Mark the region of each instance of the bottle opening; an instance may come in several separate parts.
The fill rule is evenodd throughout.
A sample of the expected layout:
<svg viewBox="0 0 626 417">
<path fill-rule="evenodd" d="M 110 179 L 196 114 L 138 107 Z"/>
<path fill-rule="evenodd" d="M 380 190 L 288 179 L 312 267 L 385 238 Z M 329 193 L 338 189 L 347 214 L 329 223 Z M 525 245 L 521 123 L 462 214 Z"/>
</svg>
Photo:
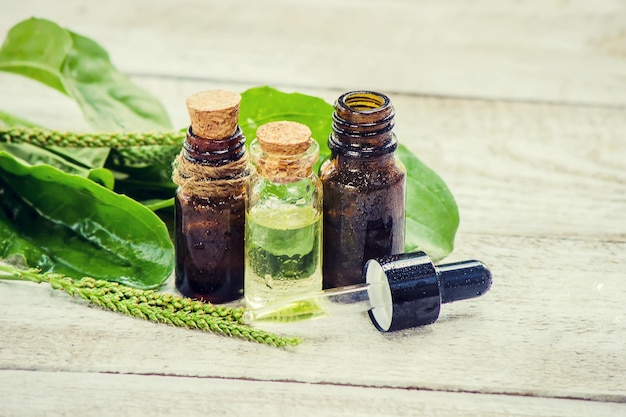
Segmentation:
<svg viewBox="0 0 626 417">
<path fill-rule="evenodd" d="M 388 97 L 374 92 L 359 91 L 359 92 L 348 93 L 342 97 L 346 106 L 356 111 L 364 112 L 377 109 L 383 107 L 388 106 L 390 102 Z"/>
<path fill-rule="evenodd" d="M 380 93 L 368 91 L 354 91 L 345 93 L 338 98 L 334 106 L 333 121 L 333 128 L 349 135 L 379 135 L 391 130 L 393 128 L 395 112 L 390 100 L 386 95 Z"/>
</svg>

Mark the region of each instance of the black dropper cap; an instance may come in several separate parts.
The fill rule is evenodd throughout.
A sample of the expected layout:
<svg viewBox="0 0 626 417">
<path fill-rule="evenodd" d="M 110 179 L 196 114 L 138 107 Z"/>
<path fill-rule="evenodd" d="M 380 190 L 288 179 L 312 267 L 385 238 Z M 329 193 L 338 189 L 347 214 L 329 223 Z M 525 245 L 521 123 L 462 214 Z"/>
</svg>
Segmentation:
<svg viewBox="0 0 626 417">
<path fill-rule="evenodd" d="M 371 285 L 369 297 L 374 307 L 368 311 L 373 324 L 382 332 L 399 330 L 434 323 L 438 318 L 441 304 L 480 296 L 490 289 L 492 281 L 491 273 L 486 265 L 479 261 L 471 260 L 435 266 L 426 253 L 419 252 L 388 256 L 367 261 L 363 269 L 363 278 L 370 284 L 380 283 L 384 285 Z"/>
</svg>

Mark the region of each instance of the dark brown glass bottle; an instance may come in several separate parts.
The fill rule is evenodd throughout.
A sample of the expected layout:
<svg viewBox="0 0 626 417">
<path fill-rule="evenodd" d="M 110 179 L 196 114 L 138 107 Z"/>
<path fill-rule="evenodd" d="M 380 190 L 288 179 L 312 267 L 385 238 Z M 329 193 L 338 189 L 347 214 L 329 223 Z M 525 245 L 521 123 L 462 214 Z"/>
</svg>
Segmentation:
<svg viewBox="0 0 626 417">
<path fill-rule="evenodd" d="M 248 173 L 244 136 L 237 124 L 239 103 L 241 99 L 239 94 L 217 90 L 201 92 L 190 97 L 187 101 L 191 122 L 182 151 L 177 160 L 174 180 L 179 186 L 175 200 L 175 244 L 176 254 L 175 281 L 177 289 L 182 295 L 214 303 L 228 302 L 243 297 L 244 260 L 245 190 Z"/>
<path fill-rule="evenodd" d="M 331 134 L 328 143 L 332 153 L 331 158 L 322 165 L 320 176 L 323 183 L 324 203 L 324 237 L 323 270 L 324 289 L 364 282 L 362 275 L 363 264 L 369 259 L 403 252 L 405 220 L 405 171 L 400 161 L 396 159 L 394 152 L 397 147 L 397 139 L 392 131 L 394 124 L 394 109 L 388 97 L 379 93 L 368 91 L 356 91 L 343 94 L 336 100 Z"/>
</svg>

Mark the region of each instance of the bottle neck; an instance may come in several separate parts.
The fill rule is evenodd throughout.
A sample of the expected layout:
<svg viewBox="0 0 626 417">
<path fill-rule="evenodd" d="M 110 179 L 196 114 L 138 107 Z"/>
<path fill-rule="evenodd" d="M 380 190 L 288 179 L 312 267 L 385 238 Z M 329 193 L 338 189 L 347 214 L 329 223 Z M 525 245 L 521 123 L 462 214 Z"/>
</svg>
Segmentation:
<svg viewBox="0 0 626 417">
<path fill-rule="evenodd" d="M 397 141 L 393 132 L 395 111 L 388 97 L 382 94 L 368 91 L 357 91 L 343 94 L 336 101 L 332 118 L 332 132 L 329 138 L 329 147 L 333 154 L 356 158 L 371 158 L 393 153 L 397 147 Z"/>
<path fill-rule="evenodd" d="M 396 137 L 392 132 L 372 138 L 373 137 L 357 138 L 349 138 L 343 137 L 336 132 L 332 132 L 329 137 L 328 146 L 334 156 L 341 156 L 346 158 L 363 159 L 379 158 L 388 155 L 393 155 L 398 145 Z"/>
<path fill-rule="evenodd" d="M 249 151 L 250 157 L 258 175 L 277 183 L 285 183 L 298 181 L 313 176 L 313 171 L 312 169 L 319 156 L 319 145 L 314 140 L 305 152 L 291 155 L 284 155 L 264 152 L 256 138 L 250 144 Z"/>
<path fill-rule="evenodd" d="M 240 160 L 245 153 L 245 137 L 239 125 L 235 132 L 229 137 L 221 139 L 215 139 L 205 138 L 195 135 L 190 125 L 187 131 L 186 138 L 183 144 L 183 155 L 188 161 L 204 165 L 219 166 Z"/>
<path fill-rule="evenodd" d="M 187 136 L 182 149 L 174 162 L 174 168 L 172 178 L 175 184 L 179 185 L 178 194 L 183 195 L 214 198 L 238 196 L 242 194 L 249 174 L 247 155 L 245 151 L 245 137 L 239 127 L 232 136 L 222 139 L 207 139 L 194 135 L 190 126 L 187 132 Z"/>
</svg>

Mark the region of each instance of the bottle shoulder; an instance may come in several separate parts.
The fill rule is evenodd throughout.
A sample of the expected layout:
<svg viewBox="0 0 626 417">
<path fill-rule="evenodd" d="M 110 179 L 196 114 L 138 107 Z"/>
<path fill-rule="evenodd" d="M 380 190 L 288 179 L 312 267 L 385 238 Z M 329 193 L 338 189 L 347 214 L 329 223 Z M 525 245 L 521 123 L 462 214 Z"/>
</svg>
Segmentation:
<svg viewBox="0 0 626 417">
<path fill-rule="evenodd" d="M 186 208 L 193 210 L 204 209 L 223 210 L 227 209 L 238 210 L 245 206 L 246 194 L 245 187 L 241 191 L 241 192 L 225 196 L 203 196 L 195 194 L 191 194 L 178 191 L 175 196 L 175 205 L 181 209 Z"/>
<path fill-rule="evenodd" d="M 246 202 L 249 207 L 260 205 L 284 206 L 293 205 L 303 205 L 317 207 L 321 204 L 322 198 L 322 181 L 315 175 L 296 181 L 286 182 L 274 182 L 261 176 L 253 176 L 250 179 L 247 189 L 247 198 Z"/>
<path fill-rule="evenodd" d="M 278 181 L 259 175 L 254 171 L 250 176 L 248 182 L 248 191 L 259 192 L 273 192 L 278 190 L 290 192 L 303 192 L 308 193 L 311 188 L 315 188 L 319 184 L 321 184 L 321 180 L 319 176 L 314 173 L 307 177 L 289 181 Z"/>
<path fill-rule="evenodd" d="M 406 175 L 405 168 L 399 160 L 395 159 L 383 162 L 381 161 L 353 160 L 347 163 L 336 158 L 325 161 L 320 170 L 320 178 L 324 184 L 334 183 L 358 187 L 367 187 L 386 186 L 396 184 L 405 181 Z"/>
</svg>

